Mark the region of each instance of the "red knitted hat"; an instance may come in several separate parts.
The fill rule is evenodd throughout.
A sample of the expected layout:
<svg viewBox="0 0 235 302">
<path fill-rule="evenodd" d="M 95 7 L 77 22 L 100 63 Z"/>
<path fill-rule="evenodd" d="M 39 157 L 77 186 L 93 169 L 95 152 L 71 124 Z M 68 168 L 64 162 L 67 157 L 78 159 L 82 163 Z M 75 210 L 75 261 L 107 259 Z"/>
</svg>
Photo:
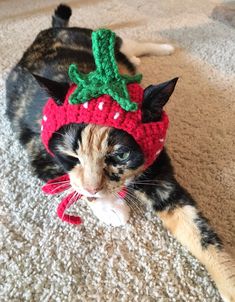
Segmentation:
<svg viewBox="0 0 235 302">
<path fill-rule="evenodd" d="M 164 143 L 168 126 L 168 119 L 167 114 L 163 111 L 161 120 L 157 122 L 143 123 L 142 118 L 141 110 L 143 98 L 143 90 L 141 86 L 135 82 L 141 81 L 139 76 L 132 77 L 120 75 L 115 60 L 113 48 L 115 41 L 115 34 L 108 30 L 100 30 L 92 33 L 92 44 L 97 70 L 87 75 L 80 74 L 75 65 L 71 65 L 69 72 L 70 77 L 75 84 L 72 84 L 68 91 L 63 104 L 58 106 L 51 97 L 47 102 L 43 110 L 43 115 L 41 129 L 41 135 L 42 141 L 49 153 L 53 155 L 49 148 L 49 142 L 54 132 L 58 131 L 63 126 L 72 123 L 86 123 L 112 127 L 123 130 L 130 134 L 140 146 L 145 156 L 145 167 L 151 165 L 163 148 Z"/>
</svg>

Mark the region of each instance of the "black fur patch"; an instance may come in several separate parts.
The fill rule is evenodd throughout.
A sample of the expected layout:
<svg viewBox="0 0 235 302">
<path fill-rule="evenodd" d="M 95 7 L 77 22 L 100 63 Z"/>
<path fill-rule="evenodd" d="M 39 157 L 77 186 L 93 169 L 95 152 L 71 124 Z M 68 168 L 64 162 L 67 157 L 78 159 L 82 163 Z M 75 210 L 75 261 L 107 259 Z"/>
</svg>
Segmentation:
<svg viewBox="0 0 235 302">
<path fill-rule="evenodd" d="M 171 80 L 157 85 L 151 85 L 144 89 L 144 98 L 142 108 L 142 120 L 144 123 L 155 122 L 159 121 L 161 118 L 163 108 L 169 99 L 174 90 L 175 86 L 177 82 L 178 78 L 175 78 Z"/>
<path fill-rule="evenodd" d="M 207 248 L 209 245 L 213 245 L 217 247 L 219 249 L 221 249 L 223 246 L 222 242 L 218 235 L 217 235 L 209 224 L 209 223 L 208 219 L 204 217 L 200 212 L 198 215 L 198 218 L 195 219 L 195 222 L 201 234 L 201 244 L 203 248 Z"/>
<path fill-rule="evenodd" d="M 34 155 L 34 159 L 30 162 L 33 168 L 34 173 L 41 179 L 45 181 L 47 181 L 53 178 L 63 175 L 66 172 L 58 165 L 57 165 L 53 158 L 45 151 L 47 150 L 43 150 Z"/>
<path fill-rule="evenodd" d="M 73 141 L 71 141 L 71 144 L 70 149 L 74 151 L 75 153 L 79 146 L 79 142 L 81 142 L 81 135 L 83 130 L 86 126 L 86 124 L 71 124 L 64 126 L 55 133 L 53 135 L 49 143 L 49 148 L 53 153 L 54 154 L 56 159 L 65 170 L 65 171 L 69 171 L 73 169 L 75 165 L 79 164 L 80 163 L 78 158 L 76 157 L 69 156 L 65 154 L 59 152 L 57 147 L 62 144 L 63 144 L 63 136 L 67 133 L 72 132 L 70 133 L 74 134 Z"/>
<path fill-rule="evenodd" d="M 135 182 L 131 186 L 133 189 L 138 190 L 146 194 L 152 202 L 153 209 L 158 212 L 159 211 L 163 211 L 167 209 L 173 209 L 179 206 L 189 205 L 194 206 L 195 202 L 188 192 L 180 186 L 175 179 L 173 175 L 173 168 L 169 157 L 164 149 L 160 154 L 156 160 L 140 177 L 136 178 Z"/>
<path fill-rule="evenodd" d="M 134 75 L 136 73 L 136 69 L 135 67 L 128 59 L 125 55 L 126 54 L 120 53 L 122 52 L 117 52 L 115 55 L 117 61 L 121 63 L 126 66 L 129 72 Z"/>
<path fill-rule="evenodd" d="M 68 20 L 70 17 L 72 13 L 71 8 L 69 6 L 62 4 L 61 4 L 56 8 L 55 13 L 55 15 L 65 20 Z"/>
<path fill-rule="evenodd" d="M 70 61 L 76 63 L 78 66 L 78 70 L 82 72 L 83 72 L 83 65 L 85 64 L 90 67 L 89 68 L 90 70 L 94 70 L 95 68 L 95 64 L 93 56 L 91 52 L 83 50 L 79 50 L 63 47 L 61 47 L 57 49 L 57 52 L 55 58 L 52 58 L 62 63 L 64 61 L 65 63 L 68 57 Z"/>
<path fill-rule="evenodd" d="M 112 173 L 110 174 L 105 168 L 104 172 L 106 176 L 107 176 L 109 180 L 118 182 L 119 180 L 120 182 L 120 176 L 116 173 Z"/>
<path fill-rule="evenodd" d="M 65 171 L 71 171 L 76 165 L 80 163 L 79 159 L 76 157 L 60 154 L 56 154 L 55 159 L 56 157 L 56 159 L 61 165 Z"/>
<path fill-rule="evenodd" d="M 119 164 L 118 163 L 115 159 L 115 158 L 108 156 L 106 156 L 105 161 L 106 166 L 107 165 L 111 165 L 115 167 Z"/>
<path fill-rule="evenodd" d="M 49 96 L 53 98 L 57 105 L 63 105 L 65 98 L 66 95 L 70 86 L 68 83 L 61 83 L 45 78 L 35 74 L 32 74 L 37 81 L 39 85 L 47 91 Z"/>
<path fill-rule="evenodd" d="M 21 128 L 19 138 L 21 144 L 24 145 L 25 145 L 31 141 L 31 140 L 35 135 L 35 133 L 21 121 Z"/>
<path fill-rule="evenodd" d="M 118 172 L 119 174 L 123 174 L 124 172 L 124 170 L 120 168 L 118 168 Z"/>
<path fill-rule="evenodd" d="M 52 26 L 55 27 L 66 27 L 68 24 L 69 19 L 72 13 L 72 11 L 70 7 L 66 5 L 62 4 L 60 4 L 55 11 L 53 16 L 52 17 Z"/>
</svg>

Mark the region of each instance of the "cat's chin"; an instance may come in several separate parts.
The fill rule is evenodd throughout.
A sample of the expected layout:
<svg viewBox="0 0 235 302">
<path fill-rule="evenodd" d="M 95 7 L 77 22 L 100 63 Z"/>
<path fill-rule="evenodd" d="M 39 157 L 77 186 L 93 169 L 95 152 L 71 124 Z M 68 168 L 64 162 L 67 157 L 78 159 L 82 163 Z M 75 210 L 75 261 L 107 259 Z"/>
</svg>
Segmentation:
<svg viewBox="0 0 235 302">
<path fill-rule="evenodd" d="M 119 198 L 101 198 L 87 197 L 88 203 L 94 215 L 102 222 L 108 225 L 111 225 L 116 227 L 125 225 L 128 221 L 130 216 L 130 209 L 123 199 Z"/>
</svg>

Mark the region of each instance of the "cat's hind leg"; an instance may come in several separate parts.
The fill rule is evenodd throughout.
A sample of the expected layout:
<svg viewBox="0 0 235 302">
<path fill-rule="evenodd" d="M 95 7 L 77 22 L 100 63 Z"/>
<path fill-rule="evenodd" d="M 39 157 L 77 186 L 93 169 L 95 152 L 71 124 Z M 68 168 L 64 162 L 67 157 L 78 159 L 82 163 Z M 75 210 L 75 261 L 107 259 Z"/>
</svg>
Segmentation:
<svg viewBox="0 0 235 302">
<path fill-rule="evenodd" d="M 139 65 L 141 61 L 139 57 L 147 55 L 162 56 L 170 55 L 174 52 L 175 48 L 170 44 L 148 43 L 150 42 L 140 42 L 129 39 L 122 39 L 122 43 L 121 46 L 120 51 L 126 55 L 131 62 L 135 65 Z"/>
</svg>

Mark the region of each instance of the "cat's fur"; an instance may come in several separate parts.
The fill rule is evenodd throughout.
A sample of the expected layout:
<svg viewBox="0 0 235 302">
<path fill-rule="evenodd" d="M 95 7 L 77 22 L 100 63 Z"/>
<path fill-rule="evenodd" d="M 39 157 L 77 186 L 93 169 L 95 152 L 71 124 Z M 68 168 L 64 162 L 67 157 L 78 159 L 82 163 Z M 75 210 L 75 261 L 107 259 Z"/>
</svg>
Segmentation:
<svg viewBox="0 0 235 302">
<path fill-rule="evenodd" d="M 63 98 L 68 87 L 69 79 L 67 73 L 68 68 L 71 63 L 76 63 L 81 72 L 87 73 L 95 69 L 91 48 L 91 30 L 82 28 L 66 28 L 71 14 L 70 8 L 59 5 L 53 17 L 53 27 L 40 33 L 31 46 L 27 49 L 19 63 L 13 68 L 6 82 L 7 100 L 7 114 L 11 122 L 14 131 L 28 151 L 34 172 L 44 181 L 69 171 L 71 179 L 72 186 L 88 197 L 100 197 L 105 196 L 111 192 L 117 192 L 125 183 L 131 195 L 135 194 L 139 198 L 151 205 L 153 211 L 160 216 L 164 224 L 178 240 L 190 250 L 206 267 L 215 281 L 224 301 L 235 301 L 235 274 L 233 261 L 225 250 L 220 239 L 210 226 L 207 220 L 198 210 L 195 202 L 176 180 L 171 162 L 166 150 L 163 150 L 155 162 L 145 172 L 143 166 L 143 153 L 132 137 L 123 131 L 94 125 L 71 125 L 61 128 L 51 139 L 50 146 L 55 155 L 54 159 L 45 151 L 40 139 L 40 125 L 42 108 L 50 95 L 58 102 Z M 163 54 L 169 54 L 174 50 L 170 45 L 140 44 L 136 42 L 123 40 L 117 36 L 116 43 L 116 57 L 121 73 L 135 74 L 135 64 L 139 62 L 138 56 L 146 53 Z M 143 115 L 143 122 L 157 121 L 161 116 L 162 108 L 168 100 L 174 89 L 177 79 L 159 85 L 147 87 L 144 92 Z"/>
</svg>

